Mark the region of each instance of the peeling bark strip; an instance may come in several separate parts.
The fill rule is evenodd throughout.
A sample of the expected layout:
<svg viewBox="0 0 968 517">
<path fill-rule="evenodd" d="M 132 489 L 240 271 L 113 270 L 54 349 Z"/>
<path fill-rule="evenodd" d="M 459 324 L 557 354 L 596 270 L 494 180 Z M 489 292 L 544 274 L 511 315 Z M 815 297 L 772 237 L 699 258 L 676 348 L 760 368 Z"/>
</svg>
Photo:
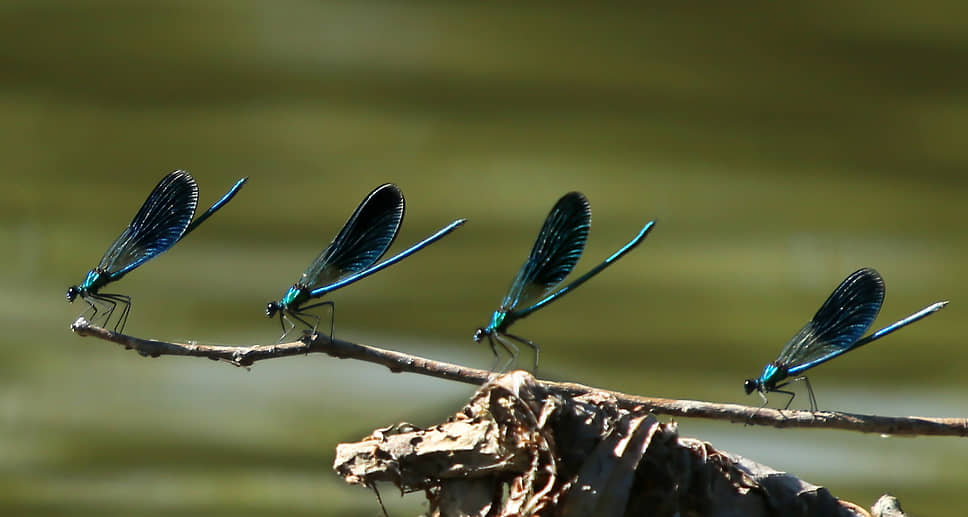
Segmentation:
<svg viewBox="0 0 968 517">
<path fill-rule="evenodd" d="M 544 389 L 565 398 L 575 398 L 592 393 L 606 393 L 615 398 L 620 409 L 642 408 L 658 415 L 725 420 L 751 425 L 766 425 L 780 428 L 789 427 L 838 429 L 897 436 L 968 436 L 968 418 L 892 417 L 825 411 L 778 410 L 733 404 L 645 397 L 603 390 L 575 383 L 540 382 Z M 360 360 L 384 366 L 394 373 L 408 372 L 463 383 L 482 385 L 495 375 L 491 372 L 337 339 L 331 339 L 324 335 L 306 336 L 300 341 L 268 345 L 234 346 L 200 344 L 193 342 L 185 344 L 145 339 L 118 333 L 91 324 L 83 318 L 78 318 L 70 327 L 78 336 L 90 336 L 118 344 L 145 357 L 168 355 L 202 357 L 242 367 L 251 367 L 256 361 L 317 353 L 324 353 L 336 358 Z"/>
<path fill-rule="evenodd" d="M 467 406 L 446 422 L 425 430 L 404 424 L 378 430 L 358 443 L 339 444 L 333 469 L 349 483 L 371 486 L 378 481 L 390 481 L 404 492 L 425 491 L 433 516 L 528 516 L 597 517 L 694 515 L 713 516 L 815 516 L 870 516 L 861 507 L 835 499 L 825 488 L 809 484 L 792 476 L 714 448 L 704 441 L 678 437 L 676 423 L 662 424 L 642 408 L 623 409 L 614 396 L 606 392 L 592 392 L 574 398 L 562 397 L 549 391 L 526 372 L 518 371 L 499 377 L 482 387 Z"/>
</svg>

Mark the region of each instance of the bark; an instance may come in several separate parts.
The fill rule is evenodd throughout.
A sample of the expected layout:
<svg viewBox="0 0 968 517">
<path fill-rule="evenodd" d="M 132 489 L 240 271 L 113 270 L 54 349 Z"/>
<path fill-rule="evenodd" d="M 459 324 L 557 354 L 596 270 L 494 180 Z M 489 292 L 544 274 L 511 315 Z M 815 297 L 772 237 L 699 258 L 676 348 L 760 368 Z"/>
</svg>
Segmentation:
<svg viewBox="0 0 968 517">
<path fill-rule="evenodd" d="M 837 499 L 824 488 L 716 448 L 707 442 L 679 436 L 676 423 L 662 424 L 644 408 L 624 408 L 610 392 L 593 392 L 570 398 L 549 390 L 525 372 L 517 371 L 500 377 L 484 385 L 466 406 L 447 421 L 425 430 L 405 423 L 378 430 L 359 442 L 338 445 L 334 470 L 349 483 L 372 486 L 377 482 L 392 482 L 403 492 L 424 492 L 430 504 L 430 515 L 437 516 L 652 516 L 870 516 L 862 507 Z"/>
</svg>

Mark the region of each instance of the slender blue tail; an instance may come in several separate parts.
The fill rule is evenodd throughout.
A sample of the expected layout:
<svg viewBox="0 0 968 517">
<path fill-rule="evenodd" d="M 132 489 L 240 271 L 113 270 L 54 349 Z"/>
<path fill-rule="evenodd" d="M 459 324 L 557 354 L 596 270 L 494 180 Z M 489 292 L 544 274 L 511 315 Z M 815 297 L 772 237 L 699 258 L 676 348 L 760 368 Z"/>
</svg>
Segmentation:
<svg viewBox="0 0 968 517">
<path fill-rule="evenodd" d="M 183 238 L 197 227 L 208 218 L 232 199 L 246 182 L 248 178 L 246 177 L 238 180 L 232 188 L 220 199 L 207 210 L 193 221 L 189 225 L 180 238 Z"/>
<path fill-rule="evenodd" d="M 641 243 L 654 227 L 655 222 L 654 220 L 647 223 L 633 239 L 602 262 L 566 286 L 558 290 L 524 310 L 514 313 L 516 319 L 523 318 L 547 304 L 579 286 L 586 281 L 599 273 Z"/>
<path fill-rule="evenodd" d="M 866 337 L 855 342 L 851 349 L 857 348 L 887 335 L 901 328 L 917 321 L 932 314 L 945 307 L 949 301 L 942 301 L 933 304 L 907 317 L 877 331 Z"/>
<path fill-rule="evenodd" d="M 467 220 L 462 218 L 454 221 L 421 241 L 415 244 L 391 258 L 362 271 L 346 277 L 334 283 L 314 289 L 310 293 L 310 298 L 317 298 L 327 293 L 350 284 L 388 267 L 392 265 L 445 236 L 465 223 Z"/>
</svg>

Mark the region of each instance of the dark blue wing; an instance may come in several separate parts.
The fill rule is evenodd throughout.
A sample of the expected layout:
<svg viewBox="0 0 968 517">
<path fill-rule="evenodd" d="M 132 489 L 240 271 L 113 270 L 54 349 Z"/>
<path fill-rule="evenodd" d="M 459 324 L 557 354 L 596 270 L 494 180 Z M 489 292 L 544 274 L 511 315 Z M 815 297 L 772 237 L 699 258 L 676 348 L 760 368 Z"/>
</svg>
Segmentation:
<svg viewBox="0 0 968 517">
<path fill-rule="evenodd" d="M 310 298 L 316 298 L 324 295 L 327 293 L 355 282 L 359 280 L 384 269 L 398 262 L 429 245 L 458 228 L 467 221 L 464 219 L 458 219 L 431 235 L 392 257 L 380 263 L 353 274 L 342 276 L 339 280 L 318 288 L 311 291 Z"/>
<path fill-rule="evenodd" d="M 333 241 L 313 262 L 301 277 L 299 283 L 309 288 L 319 285 L 331 284 L 346 276 L 367 269 L 384 255 L 394 240 L 401 224 L 405 208 L 403 194 L 397 186 L 392 184 L 384 184 L 377 188 L 364 199 Z"/>
<path fill-rule="evenodd" d="M 572 281 L 567 285 L 555 291 L 525 308 L 514 312 L 515 318 L 523 318 L 535 311 L 570 292 L 582 284 L 602 271 L 641 243 L 655 225 L 654 220 L 646 224 L 634 238 L 598 265 L 594 267 L 578 278 Z"/>
<path fill-rule="evenodd" d="M 852 273 L 838 286 L 811 320 L 786 344 L 776 361 L 780 365 L 787 367 L 790 375 L 796 374 L 850 350 L 867 330 L 876 318 L 883 302 L 885 294 L 884 282 L 878 272 L 868 267 Z"/>
<path fill-rule="evenodd" d="M 150 194 L 132 221 L 108 249 L 98 265 L 98 269 L 106 272 L 112 280 L 116 280 L 148 260 L 167 250 L 179 240 L 192 220 L 197 205 L 198 193 L 196 182 L 187 172 L 178 170 L 165 176 Z"/>
<path fill-rule="evenodd" d="M 572 270 L 581 256 L 585 245 L 590 227 L 591 212 L 587 199 L 579 192 L 570 192 L 559 199 L 547 217 L 528 258 L 515 277 L 507 294 L 501 304 L 501 310 L 513 313 L 520 305 L 527 305 L 543 296 L 552 288 L 561 282 Z"/>
</svg>

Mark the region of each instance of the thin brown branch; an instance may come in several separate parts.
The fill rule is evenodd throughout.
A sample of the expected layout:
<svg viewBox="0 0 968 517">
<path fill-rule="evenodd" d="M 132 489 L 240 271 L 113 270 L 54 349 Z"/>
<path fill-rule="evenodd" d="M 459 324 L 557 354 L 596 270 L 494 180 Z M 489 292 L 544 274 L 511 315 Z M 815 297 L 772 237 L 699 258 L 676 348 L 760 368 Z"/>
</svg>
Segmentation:
<svg viewBox="0 0 968 517">
<path fill-rule="evenodd" d="M 477 385 L 483 385 L 493 374 L 488 371 L 427 359 L 412 355 L 336 339 L 331 339 L 324 335 L 317 335 L 314 340 L 307 336 L 303 340 L 269 345 L 234 346 L 201 344 L 193 342 L 177 343 L 141 338 L 115 332 L 89 323 L 85 318 L 81 317 L 72 324 L 71 329 L 80 336 L 95 337 L 118 344 L 145 357 L 158 357 L 164 355 L 203 357 L 218 361 L 223 361 L 241 367 L 248 367 L 259 361 L 276 358 L 307 355 L 313 353 L 322 353 L 342 359 L 355 359 L 385 366 L 395 373 L 408 372 Z"/>
<path fill-rule="evenodd" d="M 548 390 L 573 397 L 593 392 L 605 392 L 613 395 L 624 410 L 639 407 L 660 415 L 721 420 L 752 425 L 784 427 L 838 429 L 889 435 L 919 436 L 968 436 L 968 418 L 892 417 L 825 411 L 776 410 L 735 404 L 643 397 L 589 387 L 581 384 L 539 381 Z M 95 337 L 121 345 L 149 358 L 167 355 L 202 357 L 226 362 L 241 367 L 248 367 L 260 360 L 320 353 L 343 359 L 356 359 L 385 366 L 394 373 L 407 372 L 477 385 L 482 385 L 494 376 L 492 372 L 429 359 L 319 335 L 299 341 L 272 345 L 228 346 L 169 342 L 144 339 L 117 333 L 91 324 L 82 317 L 70 327 L 77 335 Z"/>
</svg>

